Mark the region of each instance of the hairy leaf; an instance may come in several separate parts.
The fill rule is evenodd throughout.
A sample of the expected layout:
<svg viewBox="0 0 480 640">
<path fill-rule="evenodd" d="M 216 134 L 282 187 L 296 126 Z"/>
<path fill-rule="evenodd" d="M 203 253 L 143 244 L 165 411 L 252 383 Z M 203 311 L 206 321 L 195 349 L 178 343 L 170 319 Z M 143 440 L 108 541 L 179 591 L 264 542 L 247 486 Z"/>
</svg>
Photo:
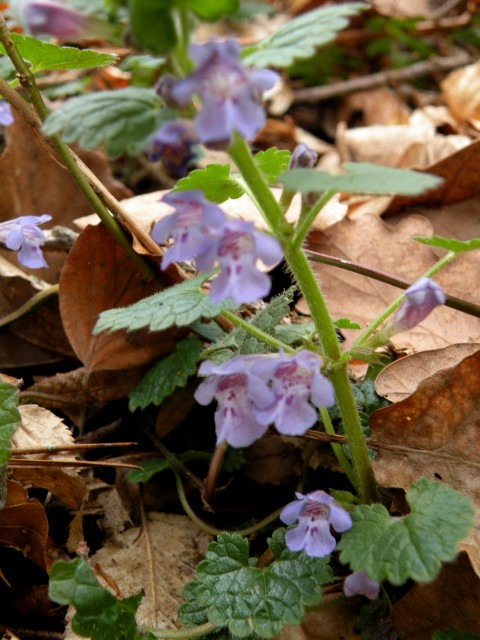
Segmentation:
<svg viewBox="0 0 480 640">
<path fill-rule="evenodd" d="M 457 253 L 462 253 L 480 248 L 480 239 L 471 239 L 467 241 L 462 241 L 455 239 L 449 239 L 439 236 L 426 237 L 414 236 L 413 239 L 425 245 L 438 247 Z"/>
<path fill-rule="evenodd" d="M 441 183 L 442 179 L 426 173 L 380 166 L 367 163 L 355 163 L 347 162 L 342 165 L 347 173 L 340 175 L 334 175 L 313 169 L 300 168 L 287 171 L 279 176 L 279 181 L 290 191 L 299 191 L 304 194 L 329 190 L 348 193 L 359 193 L 377 195 L 394 194 L 413 195 L 421 193 L 437 186 Z"/>
<path fill-rule="evenodd" d="M 11 36 L 13 41 L 16 45 L 22 57 L 31 63 L 33 73 L 43 70 L 58 70 L 92 68 L 104 66 L 117 63 L 118 58 L 115 54 L 101 53 L 87 49 L 80 49 L 73 47 L 58 46 L 54 44 L 43 42 L 31 36 L 12 33 Z M 0 54 L 6 54 L 4 46 L 0 43 Z"/>
<path fill-rule="evenodd" d="M 17 407 L 19 394 L 17 388 L 13 385 L 3 381 L 0 376 L 0 466 L 5 465 L 9 458 L 11 450 L 11 439 L 20 424 L 20 414 Z"/>
<path fill-rule="evenodd" d="M 84 148 L 91 149 L 104 145 L 108 156 L 114 157 L 126 152 L 136 155 L 144 149 L 149 138 L 163 122 L 173 117 L 173 112 L 169 109 L 162 109 L 162 101 L 153 89 L 131 87 L 112 91 L 103 91 L 80 96 L 70 99 L 48 116 L 44 124 L 44 130 L 47 135 L 60 134 L 65 142 L 70 143 L 78 141 Z"/>
<path fill-rule="evenodd" d="M 242 196 L 244 191 L 240 184 L 235 180 L 230 177 L 230 165 L 210 164 L 206 168 L 194 170 L 187 176 L 179 180 L 173 191 L 181 191 L 193 189 L 201 190 L 207 199 L 218 204 L 222 203 L 230 198 L 236 199 Z"/>
<path fill-rule="evenodd" d="M 208 297 L 200 288 L 213 273 L 208 273 L 197 276 L 162 291 L 125 308 L 112 309 L 101 313 L 99 319 L 94 328 L 94 335 L 104 330 L 113 331 L 123 329 L 130 331 L 144 327 L 148 327 L 152 331 L 161 331 L 172 326 L 186 326 L 201 318 L 213 318 L 226 309 L 236 309 L 234 303 L 228 299 L 218 304 L 213 304 Z"/>
<path fill-rule="evenodd" d="M 272 147 L 265 151 L 261 151 L 256 154 L 254 158 L 255 163 L 262 173 L 269 184 L 275 184 L 280 174 L 288 169 L 288 166 L 291 154 L 288 150 L 280 150 L 274 147 Z"/>
<path fill-rule="evenodd" d="M 268 37 L 255 46 L 245 49 L 243 53 L 243 63 L 259 68 L 270 66 L 282 68 L 289 66 L 296 60 L 308 58 L 314 55 L 317 48 L 332 41 L 340 30 L 347 26 L 349 17 L 355 15 L 361 11 L 368 8 L 368 4 L 356 2 L 321 8 L 306 13 L 289 21 Z"/>
<path fill-rule="evenodd" d="M 90 566 L 82 558 L 77 558 L 71 562 L 59 561 L 53 565 L 50 576 L 49 589 L 49 595 L 52 600 L 60 604 L 69 604 L 75 606 L 76 612 L 72 620 L 72 630 L 80 636 L 89 637 L 95 640 L 110 640 L 114 637 L 118 640 L 134 640 L 138 638 L 135 614 L 142 598 L 141 594 L 118 601 L 113 595 L 99 584 Z"/>
<path fill-rule="evenodd" d="M 194 336 L 182 340 L 177 343 L 173 352 L 154 365 L 129 395 L 129 410 L 133 411 L 139 408 L 143 409 L 150 404 L 159 406 L 167 396 L 171 395 L 177 387 L 183 387 L 187 382 L 188 378 L 196 372 L 196 365 L 202 349 L 202 344 L 198 337 Z"/>
<path fill-rule="evenodd" d="M 420 478 L 416 483 L 412 484 L 406 495 L 411 512 L 402 518 L 391 518 L 384 506 L 380 504 L 358 506 L 352 515 L 353 527 L 343 534 L 338 546 L 341 561 L 350 564 L 354 571 L 365 571 L 374 581 L 381 582 L 386 580 L 398 586 L 410 578 L 420 583 L 433 580 L 439 571 L 442 563 L 450 561 L 458 554 L 458 544 L 466 535 L 472 524 L 472 505 L 462 494 L 435 481 Z"/>
<path fill-rule="evenodd" d="M 222 534 L 208 548 L 206 559 L 198 565 L 196 580 L 185 587 L 184 596 L 187 602 L 179 608 L 179 619 L 188 624 L 199 624 L 207 620 L 221 627 L 227 627 L 231 634 L 242 637 L 255 633 L 263 637 L 273 637 L 286 625 L 298 624 L 303 618 L 306 606 L 311 606 L 320 602 L 322 597 L 321 585 L 332 581 L 332 574 L 328 564 L 329 557 L 318 559 L 311 558 L 302 552 L 291 552 L 285 546 L 284 529 L 278 529 L 269 541 L 269 547 L 277 560 L 264 569 L 253 566 L 254 561 L 249 558 L 248 541 L 237 534 Z"/>
</svg>

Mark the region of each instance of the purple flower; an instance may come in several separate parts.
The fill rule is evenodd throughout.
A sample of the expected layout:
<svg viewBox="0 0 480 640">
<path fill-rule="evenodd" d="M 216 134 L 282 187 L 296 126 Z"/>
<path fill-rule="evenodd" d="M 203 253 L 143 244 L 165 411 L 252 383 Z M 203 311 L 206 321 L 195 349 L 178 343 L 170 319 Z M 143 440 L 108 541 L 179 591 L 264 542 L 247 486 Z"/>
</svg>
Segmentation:
<svg viewBox="0 0 480 640">
<path fill-rule="evenodd" d="M 45 240 L 43 232 L 36 226 L 52 219 L 50 215 L 45 214 L 40 216 L 22 216 L 13 220 L 0 223 L 0 242 L 4 243 L 8 249 L 19 251 L 17 257 L 20 263 L 30 268 L 40 268 L 48 265 L 44 259 L 40 248 L 43 244 Z"/>
<path fill-rule="evenodd" d="M 0 101 L 0 125 L 7 126 L 13 124 L 14 120 L 10 105 L 4 101 Z"/>
<path fill-rule="evenodd" d="M 271 88 L 277 80 L 277 74 L 268 70 L 247 70 L 239 62 L 240 45 L 234 39 L 222 42 L 211 42 L 201 45 L 190 45 L 189 54 L 196 65 L 196 70 L 176 85 L 171 92 L 172 98 L 181 104 L 186 104 L 194 94 L 199 94 L 203 103 L 203 108 L 195 119 L 196 130 L 201 141 L 206 144 L 224 145 L 229 143 L 234 129 L 250 141 L 263 126 L 266 118 L 261 101 L 264 92 Z"/>
<path fill-rule="evenodd" d="M 297 500 L 290 503 L 281 511 L 280 518 L 285 524 L 290 525 L 298 520 L 298 525 L 294 528 L 287 531 L 285 537 L 287 547 L 293 551 L 304 550 L 307 555 L 313 557 L 323 557 L 334 551 L 336 544 L 335 538 L 330 532 L 330 524 L 336 532 L 343 532 L 351 528 L 352 524 L 351 518 L 347 511 L 340 507 L 332 497 L 322 490 L 317 490 L 306 495 L 296 492 Z"/>
<path fill-rule="evenodd" d="M 171 235 L 174 240 L 173 246 L 165 252 L 162 262 L 162 269 L 165 270 L 172 262 L 189 260 L 208 249 L 212 241 L 211 236 L 213 232 L 222 226 L 225 220 L 225 215 L 219 207 L 205 199 L 202 192 L 197 190 L 188 190 L 180 192 L 171 192 L 164 196 L 162 201 L 174 207 L 175 211 L 158 221 L 154 226 L 151 233 L 153 240 L 159 244 L 164 243 Z"/>
<path fill-rule="evenodd" d="M 309 399 L 317 407 L 329 407 L 335 402 L 335 397 L 332 384 L 320 371 L 322 360 L 319 355 L 307 350 L 303 350 L 292 356 L 287 356 L 281 352 L 275 357 L 265 358 L 252 366 L 251 374 L 259 379 L 254 390 L 262 389 L 262 384 L 269 388 L 271 396 L 271 401 L 268 407 L 256 409 L 254 413 L 259 423 L 267 425 L 273 423 L 279 432 L 286 435 L 300 435 L 315 424 L 317 420 L 317 412 L 310 403 Z"/>
<path fill-rule="evenodd" d="M 25 0 L 21 6 L 23 23 L 27 31 L 33 36 L 48 35 L 62 39 L 79 40 L 97 38 L 114 38 L 118 32 L 117 27 L 109 24 L 93 16 L 87 15 L 54 0 Z"/>
<path fill-rule="evenodd" d="M 365 596 L 371 600 L 375 600 L 378 596 L 380 587 L 380 584 L 370 579 L 364 572 L 360 571 L 361 572 L 355 572 L 346 577 L 344 583 L 344 587 L 343 587 L 345 596 L 350 597 L 357 595 L 361 595 Z"/>
<path fill-rule="evenodd" d="M 208 375 L 207 379 L 199 385 L 194 395 L 196 401 L 203 405 L 209 405 L 214 397 L 218 402 L 218 407 L 215 414 L 217 444 L 224 441 L 234 447 L 245 447 L 251 444 L 265 433 L 267 426 L 259 424 L 254 415 L 252 403 L 249 392 L 249 368 L 258 356 L 239 356 L 219 365 L 209 361 L 202 363 L 199 369 L 199 375 Z"/>
<path fill-rule="evenodd" d="M 389 334 L 393 335 L 401 332 L 410 330 L 425 319 L 436 306 L 444 304 L 445 298 L 441 287 L 429 278 L 425 277 L 420 279 L 409 287 L 405 292 L 405 298 L 401 305 L 397 310 L 389 326 Z"/>
<path fill-rule="evenodd" d="M 294 150 L 291 156 L 288 169 L 303 168 L 310 168 L 314 167 L 318 159 L 318 154 L 306 145 L 301 142 Z"/>
<path fill-rule="evenodd" d="M 154 162 L 160 160 L 169 172 L 176 178 L 185 177 L 188 167 L 196 157 L 196 152 L 195 147 L 198 141 L 192 121 L 188 120 L 173 120 L 166 123 L 159 128 L 150 140 L 146 151 L 150 160 Z"/>
<path fill-rule="evenodd" d="M 254 223 L 231 219 L 226 222 L 210 244 L 197 257 L 196 264 L 199 271 L 209 271 L 217 262 L 221 268 L 219 275 L 211 284 L 210 295 L 212 302 L 216 303 L 228 297 L 232 298 L 236 304 L 252 302 L 267 295 L 271 287 L 271 282 L 269 276 L 257 268 L 257 261 L 261 260 L 267 268 L 273 267 L 281 260 L 282 254 L 281 248 L 277 240 L 266 234 L 255 230 Z"/>
</svg>

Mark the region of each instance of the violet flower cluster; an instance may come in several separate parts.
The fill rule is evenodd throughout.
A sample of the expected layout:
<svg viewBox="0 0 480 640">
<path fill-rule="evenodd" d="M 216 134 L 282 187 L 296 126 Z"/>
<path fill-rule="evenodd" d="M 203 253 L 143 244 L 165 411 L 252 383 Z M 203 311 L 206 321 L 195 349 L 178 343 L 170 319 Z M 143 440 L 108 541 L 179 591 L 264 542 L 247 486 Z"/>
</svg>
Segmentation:
<svg viewBox="0 0 480 640">
<path fill-rule="evenodd" d="M 252 302 L 267 295 L 271 287 L 270 277 L 258 268 L 257 264 L 260 260 L 268 269 L 274 266 L 281 260 L 282 254 L 278 241 L 265 233 L 257 231 L 252 223 L 229 218 L 217 205 L 205 199 L 201 191 L 195 190 L 188 190 L 180 192 L 170 192 L 162 200 L 174 208 L 174 212 L 164 217 L 154 225 L 151 234 L 153 239 L 159 244 L 164 243 L 171 236 L 174 241 L 173 246 L 165 252 L 162 262 L 162 269 L 166 269 L 172 262 L 185 261 L 195 258 L 197 270 L 208 271 L 218 264 L 221 268 L 217 278 L 213 280 L 210 291 L 210 299 L 216 303 L 230 296 L 236 304 Z"/>
<path fill-rule="evenodd" d="M 331 553 L 336 548 L 336 541 L 330 530 L 330 525 L 338 534 L 352 528 L 352 521 L 349 513 L 336 502 L 333 497 L 322 490 L 318 490 L 307 494 L 296 493 L 297 500 L 286 505 L 280 514 L 280 518 L 286 525 L 291 525 L 298 521 L 298 525 L 286 531 L 285 539 L 287 547 L 293 551 L 304 550 L 309 557 L 323 557 Z"/>
<path fill-rule="evenodd" d="M 52 219 L 50 215 L 45 214 L 40 216 L 22 216 L 15 219 L 0 223 L 0 242 L 5 244 L 8 249 L 18 251 L 17 257 L 20 263 L 27 267 L 34 269 L 48 266 L 44 258 L 40 247 L 45 243 L 45 237 L 43 231 L 37 226 Z"/>
<path fill-rule="evenodd" d="M 206 361 L 199 367 L 199 374 L 209 376 L 196 389 L 195 398 L 201 405 L 209 405 L 215 397 L 218 403 L 215 418 L 217 444 L 225 441 L 233 447 L 246 447 L 262 436 L 272 423 L 282 435 L 300 435 L 313 426 L 317 420 L 317 413 L 312 404 L 319 408 L 331 406 L 335 400 L 332 384 L 320 371 L 322 361 L 319 355 L 303 349 L 290 357 L 281 351 L 277 354 L 265 354 L 238 356 L 222 364 Z"/>
<path fill-rule="evenodd" d="M 371 600 L 375 600 L 378 596 L 380 588 L 379 583 L 370 579 L 367 574 L 362 571 L 351 573 L 345 579 L 343 588 L 345 596 L 350 597 L 357 595 L 362 595 Z"/>
</svg>

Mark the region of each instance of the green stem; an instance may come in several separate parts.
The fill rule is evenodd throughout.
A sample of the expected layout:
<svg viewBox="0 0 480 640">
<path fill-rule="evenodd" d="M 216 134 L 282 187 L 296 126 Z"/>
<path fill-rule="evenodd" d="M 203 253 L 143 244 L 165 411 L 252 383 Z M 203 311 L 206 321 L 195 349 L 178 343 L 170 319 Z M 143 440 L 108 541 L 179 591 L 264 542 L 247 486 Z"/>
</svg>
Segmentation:
<svg viewBox="0 0 480 640">
<path fill-rule="evenodd" d="M 295 353 L 295 350 L 288 345 L 253 325 L 249 322 L 241 318 L 232 312 L 227 311 L 223 311 L 222 315 L 226 318 L 233 324 L 246 331 L 260 341 L 278 350 L 278 349 L 282 348 L 285 353 Z"/>
<path fill-rule="evenodd" d="M 323 208 L 337 192 L 333 190 L 329 191 L 325 191 L 322 195 L 299 221 L 297 226 L 292 244 L 292 248 L 296 250 L 300 248 L 315 219 Z"/>
<path fill-rule="evenodd" d="M 337 443 L 331 442 L 332 449 L 339 463 L 353 487 L 356 487 L 356 478 L 352 467 L 345 454 L 341 445 Z M 336 435 L 335 430 L 331 421 L 327 408 L 321 408 L 320 411 L 321 418 L 326 432 L 331 435 Z"/>
<path fill-rule="evenodd" d="M 402 294 L 393 301 L 364 331 L 354 343 L 350 349 L 354 349 L 364 344 L 365 342 L 376 330 L 400 305 L 406 296 Z M 449 252 L 424 273 L 422 277 L 430 277 L 436 273 L 455 258 L 457 254 L 454 252 Z M 344 354 L 345 357 L 348 354 Z"/>
<path fill-rule="evenodd" d="M 145 631 L 151 633 L 157 638 L 179 640 L 187 640 L 191 638 L 199 638 L 207 635 L 219 629 L 217 626 L 209 622 L 190 629 L 167 629 L 143 628 L 139 631 Z"/>
<path fill-rule="evenodd" d="M 254 161 L 248 146 L 238 134 L 234 134 L 233 141 L 229 149 L 230 154 L 245 181 L 249 186 L 261 208 L 262 213 L 282 246 L 285 257 L 306 300 L 320 338 L 324 356 L 330 363 L 340 359 L 341 351 L 334 326 L 324 299 L 305 254 L 295 246 L 292 240 L 292 227 L 285 222 L 284 214 Z M 355 401 L 347 373 L 346 363 L 340 369 L 330 371 L 330 378 L 334 387 L 336 396 L 352 456 L 354 486 L 363 501 L 370 502 L 376 497 L 375 481 L 365 442 Z"/>
<path fill-rule="evenodd" d="M 138 267 L 143 277 L 150 278 L 154 275 L 154 271 L 146 261 L 138 254 L 134 250 L 128 237 L 118 223 L 111 215 L 92 187 L 79 167 L 68 146 L 62 141 L 58 135 L 50 136 L 50 143 L 59 156 L 88 201 L 103 223 Z M 26 91 L 38 115 L 42 121 L 47 117 L 48 111 L 41 94 L 36 84 L 35 78 L 30 69 L 20 54 L 13 40 L 2 13 L 0 11 L 0 41 L 3 45 L 10 59 L 14 65 L 21 85 Z"/>
<path fill-rule="evenodd" d="M 285 220 L 285 216 L 282 208 L 275 198 L 270 188 L 256 164 L 252 156 L 247 142 L 235 131 L 228 152 L 250 189 L 254 197 L 254 201 L 257 206 L 272 230 L 279 231 L 288 236 L 291 236 L 293 230 L 290 224 Z"/>
</svg>

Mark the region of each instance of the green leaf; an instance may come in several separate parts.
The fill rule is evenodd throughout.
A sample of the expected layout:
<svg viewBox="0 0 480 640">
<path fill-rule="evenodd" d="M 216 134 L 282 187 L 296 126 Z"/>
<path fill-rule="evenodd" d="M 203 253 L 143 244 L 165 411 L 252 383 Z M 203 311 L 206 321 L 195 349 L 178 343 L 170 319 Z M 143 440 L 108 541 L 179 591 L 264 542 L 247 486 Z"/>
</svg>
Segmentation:
<svg viewBox="0 0 480 640">
<path fill-rule="evenodd" d="M 256 164 L 269 184 L 275 184 L 280 174 L 288 169 L 288 166 L 291 154 L 288 150 L 280 150 L 274 147 L 272 147 L 265 151 L 260 151 L 255 155 L 254 160 Z"/>
<path fill-rule="evenodd" d="M 16 45 L 22 57 L 31 63 L 33 73 L 43 70 L 55 70 L 78 69 L 99 67 L 114 64 L 118 61 L 118 57 L 114 54 L 99 53 L 95 51 L 87 49 L 80 49 L 72 47 L 66 47 L 44 42 L 30 36 L 13 33 L 11 35 L 13 41 Z M 0 54 L 6 54 L 4 46 L 0 43 Z"/>
<path fill-rule="evenodd" d="M 185 386 L 190 376 L 196 373 L 196 365 L 202 349 L 202 343 L 195 335 L 178 342 L 172 352 L 153 366 L 132 391 L 129 396 L 129 408 L 132 412 L 139 408 L 143 409 L 150 404 L 159 406 L 165 398 L 172 394 L 176 388 Z"/>
<path fill-rule="evenodd" d="M 322 597 L 321 585 L 332 581 L 332 573 L 328 565 L 329 557 L 318 559 L 309 557 L 303 552 L 291 552 L 285 546 L 285 529 L 278 529 L 269 541 L 269 547 L 277 560 L 264 569 L 252 566 L 255 561 L 249 558 L 248 541 L 237 534 L 222 534 L 208 548 L 206 559 L 198 565 L 196 580 L 185 588 L 184 595 L 186 602 L 180 606 L 179 615 L 181 621 L 190 624 L 200 624 L 207 620 L 221 627 L 226 627 L 235 636 L 244 637 L 254 633 L 264 637 L 274 637 L 286 625 L 295 625 L 302 621 L 306 607 L 318 604 Z"/>
<path fill-rule="evenodd" d="M 274 331 L 274 335 L 283 342 L 289 345 L 294 345 L 297 343 L 301 343 L 305 340 L 312 340 L 316 330 L 313 320 L 305 323 L 291 324 L 282 324 L 277 326 Z"/>
<path fill-rule="evenodd" d="M 86 562 L 79 557 L 70 562 L 58 561 L 53 565 L 50 576 L 49 589 L 49 597 L 58 604 L 72 605 L 77 609 L 72 621 L 72 630 L 80 636 L 89 637 L 95 640 L 135 640 L 138 636 L 135 615 L 142 598 L 141 593 L 119 601 L 108 591 L 99 584 L 92 570 Z"/>
<path fill-rule="evenodd" d="M 11 439 L 20 423 L 20 414 L 17 407 L 19 395 L 18 389 L 13 385 L 3 381 L 0 376 L 0 467 L 6 464 L 9 458 L 11 450 Z"/>
<path fill-rule="evenodd" d="M 212 272 L 199 275 L 144 299 L 128 307 L 113 309 L 101 313 L 99 319 L 94 328 L 94 335 L 104 330 L 113 331 L 123 329 L 131 331 L 141 328 L 147 327 L 152 331 L 161 331 L 173 326 L 187 326 L 202 317 L 207 318 L 213 318 L 220 314 L 224 309 L 232 310 L 236 308 L 235 304 L 229 299 L 225 300 L 218 304 L 213 304 L 205 293 L 201 290 L 201 286 L 212 276 Z"/>
<path fill-rule="evenodd" d="M 349 17 L 355 15 L 369 6 L 364 3 L 350 3 L 320 8 L 306 13 L 288 22 L 260 43 L 243 51 L 243 63 L 259 68 L 270 66 L 282 68 L 289 66 L 296 60 L 308 58 L 314 55 L 317 48 L 330 42 L 334 39 L 338 31 L 348 25 Z"/>
<path fill-rule="evenodd" d="M 348 173 L 340 175 L 334 175 L 313 169 L 292 169 L 279 176 L 279 180 L 288 191 L 299 191 L 304 194 L 329 190 L 340 192 L 379 195 L 391 194 L 416 195 L 438 186 L 442 181 L 442 179 L 432 175 L 415 171 L 384 167 L 367 163 L 352 163 L 348 162 L 341 165 Z"/>
<path fill-rule="evenodd" d="M 341 318 L 333 322 L 335 326 L 336 327 L 340 329 L 352 329 L 357 330 L 361 329 L 360 325 L 357 323 L 351 321 L 347 318 Z"/>
<path fill-rule="evenodd" d="M 371 380 L 366 380 L 352 385 L 352 391 L 359 410 L 367 414 L 368 415 L 381 408 L 390 405 L 389 401 L 377 394 L 375 390 L 374 382 Z"/>
<path fill-rule="evenodd" d="M 214 21 L 218 20 L 224 16 L 230 15 L 236 12 L 239 6 L 239 0 L 187 0 L 187 7 L 202 20 L 209 21 Z"/>
<path fill-rule="evenodd" d="M 223 362 L 229 359 L 233 356 L 250 354 L 271 352 L 272 348 L 264 342 L 258 339 L 246 330 L 241 328 L 237 327 L 208 349 L 210 359 L 217 363 Z M 273 336 L 280 321 L 289 314 L 290 310 L 289 305 L 293 297 L 294 288 L 292 287 L 273 299 L 260 311 L 248 321 L 249 324 Z"/>
<path fill-rule="evenodd" d="M 471 239 L 467 241 L 462 241 L 455 239 L 449 239 L 439 236 L 425 237 L 417 236 L 413 236 L 413 239 L 425 245 L 439 247 L 455 253 L 462 253 L 480 248 L 480 239 Z"/>
<path fill-rule="evenodd" d="M 245 192 L 238 182 L 230 177 L 230 165 L 210 164 L 206 168 L 194 170 L 187 176 L 178 181 L 173 191 L 181 191 L 195 189 L 202 191 L 205 197 L 209 200 L 218 204 L 222 203 L 230 198 L 235 199 L 241 197 Z"/>
<path fill-rule="evenodd" d="M 125 476 L 128 481 L 134 483 L 145 483 L 158 473 L 171 468 L 171 458 L 163 458 L 161 459 L 147 460 L 141 463 L 141 469 L 135 469 L 131 471 Z"/>
<path fill-rule="evenodd" d="M 395 585 L 399 585 L 410 579 L 420 582 L 432 581 L 439 571 L 442 562 L 452 561 L 458 552 L 458 544 L 466 535 L 472 524 L 473 509 L 468 499 L 456 491 L 444 486 L 438 482 L 422 478 L 412 485 L 405 496 L 412 512 L 402 518 L 391 518 L 387 510 L 380 504 L 358 506 L 352 515 L 353 527 L 343 534 L 337 548 L 341 551 L 340 560 L 344 563 L 349 563 L 354 571 L 365 571 L 371 579 L 380 582 L 387 580 Z"/>
<path fill-rule="evenodd" d="M 43 127 L 46 135 L 60 134 L 65 142 L 70 143 L 78 141 L 81 146 L 88 149 L 97 148 L 103 144 L 108 155 L 114 157 L 126 152 L 136 155 L 142 152 L 151 136 L 163 122 L 172 118 L 174 114 L 172 110 L 162 108 L 162 101 L 153 89 L 130 87 L 113 91 L 103 91 L 72 98 L 48 116 Z"/>
<path fill-rule="evenodd" d="M 140 49 L 146 49 L 158 55 L 165 54 L 171 51 L 177 43 L 178 37 L 172 13 L 172 5 L 175 5 L 169 0 L 129 0 L 129 17 L 130 27 L 133 39 Z"/>
</svg>

